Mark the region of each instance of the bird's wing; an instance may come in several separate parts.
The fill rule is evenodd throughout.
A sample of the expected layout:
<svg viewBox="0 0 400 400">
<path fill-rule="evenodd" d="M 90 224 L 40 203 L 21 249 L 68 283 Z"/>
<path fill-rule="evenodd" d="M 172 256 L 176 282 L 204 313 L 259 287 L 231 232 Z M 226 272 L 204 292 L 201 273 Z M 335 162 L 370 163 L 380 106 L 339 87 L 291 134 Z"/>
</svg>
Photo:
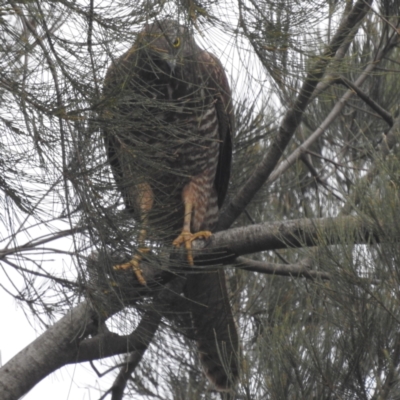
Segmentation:
<svg viewBox="0 0 400 400">
<path fill-rule="evenodd" d="M 214 94 L 214 102 L 217 114 L 219 129 L 220 148 L 217 171 L 215 178 L 215 186 L 218 196 L 218 206 L 221 207 L 227 192 L 229 182 L 231 166 L 232 148 L 232 144 L 235 127 L 234 122 L 234 113 L 231 92 L 225 71 L 221 63 L 216 56 L 206 51 L 202 51 L 199 56 L 199 63 L 200 73 L 204 76 L 208 76 L 207 86 L 211 89 Z"/>
</svg>

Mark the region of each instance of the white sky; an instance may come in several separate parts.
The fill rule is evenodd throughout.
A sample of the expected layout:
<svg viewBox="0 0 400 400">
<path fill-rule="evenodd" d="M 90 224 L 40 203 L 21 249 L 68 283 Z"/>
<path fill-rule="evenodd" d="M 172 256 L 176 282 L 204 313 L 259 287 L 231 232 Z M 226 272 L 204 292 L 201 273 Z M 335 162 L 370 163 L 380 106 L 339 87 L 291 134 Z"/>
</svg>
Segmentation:
<svg viewBox="0 0 400 400">
<path fill-rule="evenodd" d="M 108 381 L 109 384 L 111 380 L 104 378 L 98 380 L 94 373 L 87 370 L 91 368 L 88 362 L 80 365 L 71 365 L 63 368 L 50 375 L 32 389 L 24 398 L 26 400 L 69 400 L 73 399 L 86 400 L 92 400 L 97 399 L 101 396 L 95 390 L 91 390 L 87 387 L 97 385 L 99 381 Z M 0 291 L 0 321 L 3 321 L 3 329 L 0 329 L 0 345 L 1 359 L 3 365 L 40 335 L 39 328 L 31 326 L 22 310 L 11 297 Z"/>
</svg>

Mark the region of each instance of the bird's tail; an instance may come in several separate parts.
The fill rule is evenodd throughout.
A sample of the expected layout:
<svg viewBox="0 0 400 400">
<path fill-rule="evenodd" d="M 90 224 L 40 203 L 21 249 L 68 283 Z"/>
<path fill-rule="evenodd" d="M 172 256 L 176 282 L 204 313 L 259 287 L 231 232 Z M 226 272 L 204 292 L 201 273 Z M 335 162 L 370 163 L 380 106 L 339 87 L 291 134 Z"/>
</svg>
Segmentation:
<svg viewBox="0 0 400 400">
<path fill-rule="evenodd" d="M 229 301 L 225 272 L 220 269 L 209 273 L 198 273 L 188 274 L 185 295 L 191 302 L 190 306 L 196 338 L 202 364 L 207 376 L 219 391 L 229 391 L 239 376 L 239 341 L 237 328 Z"/>
</svg>

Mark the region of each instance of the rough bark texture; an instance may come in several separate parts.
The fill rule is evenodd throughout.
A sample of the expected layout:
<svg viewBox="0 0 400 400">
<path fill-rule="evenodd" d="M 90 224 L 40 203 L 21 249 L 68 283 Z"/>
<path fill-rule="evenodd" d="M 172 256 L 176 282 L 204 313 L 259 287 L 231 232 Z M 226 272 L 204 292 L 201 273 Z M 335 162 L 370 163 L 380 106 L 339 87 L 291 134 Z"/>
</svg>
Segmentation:
<svg viewBox="0 0 400 400">
<path fill-rule="evenodd" d="M 11 360 L 1 368 L 0 379 L 0 398 L 3 400 L 14 400 L 19 398 L 25 394 L 39 382 L 48 375 L 62 366 L 72 361 L 77 353 L 80 341 L 90 333 L 95 331 L 96 327 L 96 313 L 91 310 L 85 301 L 71 311 L 59 321 L 48 329 L 33 342 L 19 353 Z"/>
<path fill-rule="evenodd" d="M 107 332 L 88 339 L 89 334 L 96 334 L 100 323 L 98 314 L 87 302 L 83 302 L 52 326 L 0 369 L 0 400 L 14 400 L 20 398 L 45 377 L 66 364 L 98 359 L 107 356 L 125 353 L 129 342 L 131 351 L 143 348 L 143 332 L 152 330 L 144 326 L 127 337 L 123 337 Z M 255 225 L 247 227 L 232 229 L 213 235 L 202 250 L 197 249 L 195 261 L 205 265 L 217 262 L 221 264 L 232 262 L 237 256 L 256 252 L 281 248 L 336 244 L 346 240 L 348 244 L 351 238 L 354 243 L 380 242 L 382 234 L 390 230 L 389 226 L 357 217 L 349 216 L 337 218 L 305 219 Z M 176 296 L 170 303 L 182 303 L 183 298 Z M 108 316 L 117 311 L 118 307 L 108 311 Z M 154 290 L 160 290 L 157 284 Z M 168 308 L 159 311 L 164 313 Z M 197 241 L 201 245 L 205 244 L 201 241 Z M 168 310 L 174 309 L 173 304 Z"/>
</svg>

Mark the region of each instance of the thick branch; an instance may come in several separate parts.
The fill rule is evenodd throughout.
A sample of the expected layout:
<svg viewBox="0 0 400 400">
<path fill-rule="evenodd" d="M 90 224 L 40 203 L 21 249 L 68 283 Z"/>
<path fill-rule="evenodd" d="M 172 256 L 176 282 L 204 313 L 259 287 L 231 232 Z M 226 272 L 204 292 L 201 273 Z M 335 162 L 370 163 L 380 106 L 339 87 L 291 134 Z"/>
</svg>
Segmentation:
<svg viewBox="0 0 400 400">
<path fill-rule="evenodd" d="M 98 314 L 87 302 L 83 302 L 72 310 L 64 317 L 47 330 L 37 339 L 29 345 L 0 369 L 0 399 L 5 400 L 16 400 L 25 394 L 44 378 L 59 368 L 68 364 L 98 359 L 113 355 L 125 353 L 130 350 L 136 354 L 136 359 L 144 353 L 152 339 L 161 319 L 161 314 L 153 310 L 149 311 L 145 314 L 136 330 L 128 336 L 121 336 L 108 332 L 85 339 L 90 334 L 96 333 L 99 325 Z M 115 309 L 107 315 L 109 316 L 119 310 Z"/>
<path fill-rule="evenodd" d="M 359 0 L 339 27 L 329 46 L 325 50 L 308 74 L 293 106 L 286 114 L 281 124 L 278 134 L 261 163 L 257 166 L 249 179 L 227 206 L 218 223 L 218 230 L 222 230 L 228 228 L 242 212 L 265 182 L 277 164 L 290 140 L 300 123 L 303 113 L 311 99 L 315 88 L 323 76 L 330 61 L 342 44 L 346 41 L 348 36 L 353 29 L 364 17 L 368 11 L 371 1 Z"/>
<path fill-rule="evenodd" d="M 121 368 L 112 386 L 108 392 L 112 394 L 111 400 L 122 400 L 124 396 L 124 392 L 127 384 L 134 370 L 137 366 L 141 359 L 144 353 L 142 352 L 136 351 L 131 353 L 127 356 L 124 364 Z"/>
<path fill-rule="evenodd" d="M 48 375 L 67 363 L 72 362 L 77 353 L 80 341 L 89 334 L 95 332 L 98 324 L 97 321 L 98 317 L 96 312 L 89 306 L 87 302 L 83 302 L 69 312 L 59 321 L 48 329 L 33 342 L 20 352 L 0 369 L 0 398 L 3 400 L 16 400 L 25 394 L 39 382 Z"/>
<path fill-rule="evenodd" d="M 197 250 L 195 258 L 196 265 L 228 264 L 234 261 L 237 256 L 264 251 L 288 248 L 297 248 L 322 245 L 324 246 L 336 244 L 351 243 L 368 243 L 372 241 L 376 243 L 384 240 L 383 236 L 385 231 L 391 231 L 390 227 L 382 225 L 375 221 L 370 221 L 365 218 L 350 216 L 345 217 L 310 219 L 302 219 L 260 224 L 230 229 L 225 231 L 216 233 L 208 240 L 204 248 Z M 195 241 L 196 247 L 204 246 L 201 241 Z"/>
<path fill-rule="evenodd" d="M 136 351 L 140 353 L 144 353 L 152 339 L 161 319 L 161 314 L 156 311 L 149 311 L 144 315 L 136 329 L 129 335 L 121 336 L 112 332 L 107 332 L 85 340 L 80 343 L 77 356 L 73 359 L 71 359 L 69 363 L 73 363 L 96 360 L 114 355 L 128 353 L 126 352 Z"/>
<path fill-rule="evenodd" d="M 74 308 L 64 317 L 48 329 L 38 338 L 30 344 L 0 369 L 0 400 L 16 400 L 25 394 L 44 378 L 64 365 L 103 358 L 108 356 L 126 353 L 130 351 L 135 353 L 135 360 L 144 353 L 152 339 L 161 319 L 161 314 L 174 309 L 173 304 L 180 298 L 182 280 L 175 279 L 173 283 L 163 286 L 159 278 L 165 274 L 159 270 L 159 276 L 154 277 L 154 267 L 149 266 L 145 276 L 151 281 L 148 287 L 144 289 L 136 284 L 131 284 L 133 277 L 127 278 L 126 274 L 117 275 L 130 289 L 118 285 L 118 289 L 114 293 L 102 281 L 101 276 L 95 278 L 91 272 L 91 284 L 87 291 L 91 298 L 91 302 L 84 302 Z M 154 293 L 159 300 L 145 314 L 137 328 L 133 333 L 127 336 L 122 336 L 106 331 L 99 334 L 99 327 L 103 325 L 105 320 L 120 310 L 127 304 L 131 304 L 147 293 Z M 96 267 L 100 267 L 105 261 L 95 254 L 88 262 L 89 272 Z M 151 282 L 156 282 L 156 287 L 151 287 Z M 92 302 L 100 311 L 91 306 Z M 106 295 L 103 291 L 108 288 Z M 94 337 L 88 338 L 89 334 Z M 161 287 L 166 289 L 160 291 Z"/>
<path fill-rule="evenodd" d="M 154 333 L 155 319 L 143 320 L 136 331 L 129 338 L 107 333 L 86 340 L 88 335 L 96 333 L 99 325 L 99 315 L 87 302 L 83 302 L 45 332 L 0 369 L 0 399 L 5 400 L 15 400 L 22 396 L 47 375 L 66 364 L 91 360 L 135 350 L 142 351 Z M 337 218 L 304 219 L 255 225 L 227 230 L 215 234 L 205 243 L 200 240 L 196 241 L 196 265 L 221 264 L 232 262 L 237 256 L 262 251 L 282 248 L 337 244 L 345 242 L 358 243 L 378 242 L 384 240 L 383 236 L 391 227 L 357 217 L 348 216 Z M 108 317 L 122 308 L 124 303 L 108 301 L 112 308 L 106 310 Z M 154 281 L 158 283 L 153 290 L 160 290 L 160 281 L 154 277 Z M 150 312 L 157 313 L 166 311 L 161 308 Z M 153 289 L 149 280 L 148 292 Z M 207 246 L 199 250 L 199 245 Z"/>
</svg>

